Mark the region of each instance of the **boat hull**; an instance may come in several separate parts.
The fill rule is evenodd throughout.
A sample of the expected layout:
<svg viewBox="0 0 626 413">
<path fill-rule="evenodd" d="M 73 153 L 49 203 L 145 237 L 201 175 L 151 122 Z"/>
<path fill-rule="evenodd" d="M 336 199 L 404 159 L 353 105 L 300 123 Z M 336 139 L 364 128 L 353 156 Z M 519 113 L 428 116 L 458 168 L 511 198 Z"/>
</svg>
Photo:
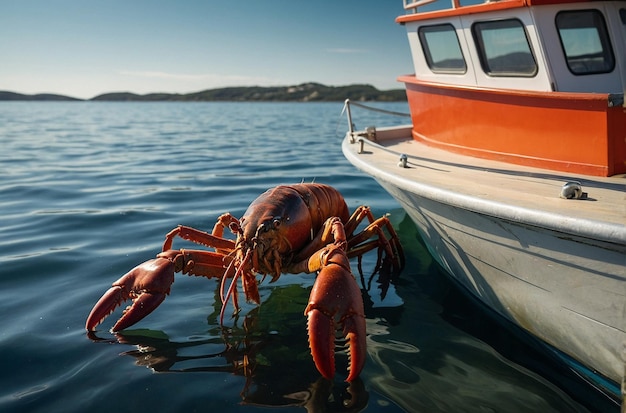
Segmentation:
<svg viewBox="0 0 626 413">
<path fill-rule="evenodd" d="M 624 325 L 626 310 L 626 244 L 619 236 L 614 240 L 585 236 L 581 233 L 562 231 L 519 218 L 514 213 L 507 217 L 489 210 L 465 206 L 468 196 L 433 187 L 431 182 L 421 182 L 419 173 L 414 173 L 412 181 L 401 175 L 407 170 L 399 169 L 399 175 L 367 160 L 380 157 L 377 149 L 364 151 L 361 156 L 346 137 L 343 147 L 344 155 L 357 167 L 370 175 L 399 202 L 416 224 L 424 241 L 433 256 L 453 279 L 476 298 L 498 314 L 538 338 L 552 350 L 556 349 L 585 366 L 607 391 L 617 397 L 624 372 L 622 353 L 626 340 Z M 424 168 L 422 178 L 428 174 Z"/>
<path fill-rule="evenodd" d="M 387 182 L 378 181 L 386 190 L 398 200 L 419 228 L 422 238 L 437 261 L 459 283 L 489 307 L 556 348 L 568 350 L 569 355 L 589 366 L 606 366 L 601 373 L 617 382 L 623 373 L 623 366 L 620 361 L 620 353 L 626 336 L 617 328 L 624 316 L 623 287 L 624 279 L 614 274 L 623 269 L 624 247 L 581 238 L 573 239 L 564 234 L 494 218 L 429 200 L 416 194 L 410 194 Z M 595 337 L 594 341 L 587 340 L 590 336 Z"/>
</svg>

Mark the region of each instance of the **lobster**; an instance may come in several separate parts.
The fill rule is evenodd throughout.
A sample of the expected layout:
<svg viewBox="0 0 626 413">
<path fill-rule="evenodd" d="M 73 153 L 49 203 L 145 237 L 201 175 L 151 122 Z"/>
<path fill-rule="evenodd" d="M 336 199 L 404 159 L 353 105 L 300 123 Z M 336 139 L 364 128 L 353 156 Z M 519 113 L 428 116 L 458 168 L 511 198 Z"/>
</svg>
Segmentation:
<svg viewBox="0 0 626 413">
<path fill-rule="evenodd" d="M 366 336 L 363 303 L 360 290 L 350 266 L 350 258 L 359 257 L 359 271 L 361 255 L 378 248 L 378 257 L 374 273 L 384 266 L 391 266 L 396 274 L 404 267 L 404 254 L 397 235 L 386 215 L 376 220 L 367 206 L 359 206 L 351 216 L 341 193 L 331 186 L 313 183 L 276 186 L 268 190 L 251 203 L 240 220 L 226 212 L 218 218 L 211 233 L 180 225 L 167 234 L 162 250 L 155 258 L 138 265 L 112 284 L 95 305 L 87 318 L 85 328 L 91 332 L 122 303 L 130 299 L 132 302 L 112 328 L 112 332 L 120 331 L 134 325 L 158 307 L 169 293 L 176 272 L 190 275 L 221 279 L 220 294 L 222 305 L 219 321 L 222 325 L 227 302 L 232 301 L 235 313 L 239 311 L 237 285 L 240 279 L 245 298 L 250 302 L 261 304 L 256 275 L 271 276 L 270 283 L 275 281 L 284 273 L 318 273 L 305 311 L 308 321 L 309 344 L 314 363 L 322 376 L 331 380 L 335 373 L 334 353 L 335 333 L 340 330 L 347 341 L 350 358 L 349 372 L 346 381 L 350 382 L 356 379 L 364 366 L 366 354 Z M 176 236 L 214 250 L 171 249 Z M 235 236 L 235 240 L 224 237 L 226 227 Z M 367 218 L 367 228 L 357 232 L 357 228 Z"/>
</svg>

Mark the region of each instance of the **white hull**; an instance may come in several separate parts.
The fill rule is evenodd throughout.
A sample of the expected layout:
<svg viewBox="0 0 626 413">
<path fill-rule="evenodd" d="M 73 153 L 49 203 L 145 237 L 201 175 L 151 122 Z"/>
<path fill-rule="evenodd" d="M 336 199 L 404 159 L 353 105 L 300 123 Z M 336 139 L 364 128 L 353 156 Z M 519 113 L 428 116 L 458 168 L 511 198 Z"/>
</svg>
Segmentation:
<svg viewBox="0 0 626 413">
<path fill-rule="evenodd" d="M 359 154 L 359 143 L 351 143 L 350 135 L 344 140 L 343 150 L 348 160 L 360 169 L 374 177 L 391 195 L 399 201 L 418 227 L 425 242 L 433 255 L 447 272 L 477 298 L 496 312 L 587 367 L 616 383 L 620 383 L 624 374 L 623 347 L 626 342 L 625 320 L 626 306 L 626 226 L 618 221 L 620 216 L 626 217 L 623 191 L 615 190 L 624 179 L 614 187 L 610 178 L 602 178 L 598 189 L 590 189 L 589 197 L 598 196 L 598 202 L 558 199 L 558 188 L 563 182 L 548 174 L 544 177 L 536 171 L 481 161 L 479 165 L 455 155 L 452 159 L 431 159 L 431 154 L 442 154 L 409 139 L 401 140 L 396 139 L 401 129 L 386 131 L 396 136 L 390 142 L 391 151 L 383 150 L 385 131 L 378 132 L 377 141 L 382 146 L 366 144 L 363 151 Z M 580 208 L 601 207 L 605 197 L 623 199 L 607 222 L 582 218 Z M 409 153 L 409 168 L 398 168 L 398 152 Z M 554 190 L 554 199 L 548 199 L 543 192 Z M 598 191 L 601 186 L 612 189 L 605 194 Z M 577 210 L 576 214 L 568 214 L 570 206 Z M 507 188 L 507 184 L 520 188 Z"/>
</svg>

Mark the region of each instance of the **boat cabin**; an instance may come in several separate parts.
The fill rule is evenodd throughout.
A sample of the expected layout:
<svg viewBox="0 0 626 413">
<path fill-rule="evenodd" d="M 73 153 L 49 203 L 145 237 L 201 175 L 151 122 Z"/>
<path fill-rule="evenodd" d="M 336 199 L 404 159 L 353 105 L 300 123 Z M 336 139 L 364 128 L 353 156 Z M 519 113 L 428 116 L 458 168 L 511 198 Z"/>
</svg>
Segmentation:
<svg viewBox="0 0 626 413">
<path fill-rule="evenodd" d="M 414 138 L 434 146 L 463 154 L 576 174 L 607 176 L 626 173 L 626 109 L 623 104 L 626 78 L 626 1 L 506 0 L 480 2 L 468 0 L 404 0 L 407 13 L 396 20 L 406 27 L 415 73 L 398 79 L 405 83 L 412 116 Z"/>
</svg>

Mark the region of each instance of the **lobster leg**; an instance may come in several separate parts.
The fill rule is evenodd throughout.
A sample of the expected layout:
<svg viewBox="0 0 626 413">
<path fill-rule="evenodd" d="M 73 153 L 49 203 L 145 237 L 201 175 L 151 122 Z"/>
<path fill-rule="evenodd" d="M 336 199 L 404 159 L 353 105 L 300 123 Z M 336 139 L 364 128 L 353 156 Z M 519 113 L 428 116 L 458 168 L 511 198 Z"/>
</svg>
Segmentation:
<svg viewBox="0 0 626 413">
<path fill-rule="evenodd" d="M 95 305 L 87 318 L 85 327 L 88 331 L 92 331 L 121 304 L 129 299 L 133 301 L 113 327 L 111 331 L 120 331 L 133 325 L 149 314 L 160 305 L 169 293 L 176 272 L 210 278 L 224 276 L 224 265 L 229 263 L 231 258 L 218 253 L 195 250 L 168 250 L 158 254 L 156 258 L 145 262 L 134 268 L 119 279 L 112 286 L 100 299 Z"/>
<path fill-rule="evenodd" d="M 342 239 L 347 241 L 346 252 L 349 258 L 360 257 L 370 251 L 378 248 L 378 259 L 373 274 L 380 270 L 384 262 L 390 263 L 396 275 L 404 268 L 405 260 L 403 250 L 398 237 L 389 219 L 385 216 L 375 219 L 369 207 L 360 205 L 343 225 Z M 306 259 L 324 246 L 333 242 L 335 234 L 332 225 L 328 225 L 328 221 L 309 244 L 294 257 L 294 263 L 285 271 L 291 273 L 308 272 Z M 355 233 L 358 227 L 365 219 L 369 223 L 362 231 Z"/>
<path fill-rule="evenodd" d="M 219 252 L 226 253 L 235 249 L 235 242 L 231 240 L 222 237 L 223 232 L 223 228 L 216 224 L 212 234 L 190 227 L 184 226 L 181 225 L 169 232 L 166 236 L 162 251 L 172 250 L 173 239 L 177 236 L 183 239 L 193 242 L 197 244 L 215 248 Z"/>
<path fill-rule="evenodd" d="M 375 219 L 369 207 L 365 206 L 360 206 L 353 213 L 345 225 L 345 230 L 348 241 L 348 253 L 349 257 L 353 257 L 360 256 L 376 248 L 379 248 L 379 258 L 374 273 L 379 269 L 381 264 L 380 251 L 384 251 L 391 262 L 394 270 L 397 274 L 401 271 L 405 263 L 404 253 L 397 234 L 388 218 L 385 216 Z M 355 234 L 355 232 L 360 223 L 365 219 L 369 222 L 368 226 L 360 232 Z M 374 240 L 367 242 L 366 241 L 376 236 Z M 383 231 L 387 231 L 388 235 Z"/>
<path fill-rule="evenodd" d="M 332 229 L 336 242 L 320 250 L 309 259 L 309 272 L 320 270 L 311 292 L 309 302 L 305 310 L 308 320 L 309 343 L 314 362 L 319 372 L 327 379 L 332 379 L 335 373 L 334 351 L 335 347 L 335 333 L 340 330 L 347 341 L 350 359 L 349 372 L 346 381 L 350 382 L 356 379 L 364 366 L 366 355 L 366 330 L 363 304 L 360 290 L 350 269 L 349 261 L 345 251 L 346 245 L 343 226 L 338 218 L 330 219 L 327 223 Z"/>
</svg>

